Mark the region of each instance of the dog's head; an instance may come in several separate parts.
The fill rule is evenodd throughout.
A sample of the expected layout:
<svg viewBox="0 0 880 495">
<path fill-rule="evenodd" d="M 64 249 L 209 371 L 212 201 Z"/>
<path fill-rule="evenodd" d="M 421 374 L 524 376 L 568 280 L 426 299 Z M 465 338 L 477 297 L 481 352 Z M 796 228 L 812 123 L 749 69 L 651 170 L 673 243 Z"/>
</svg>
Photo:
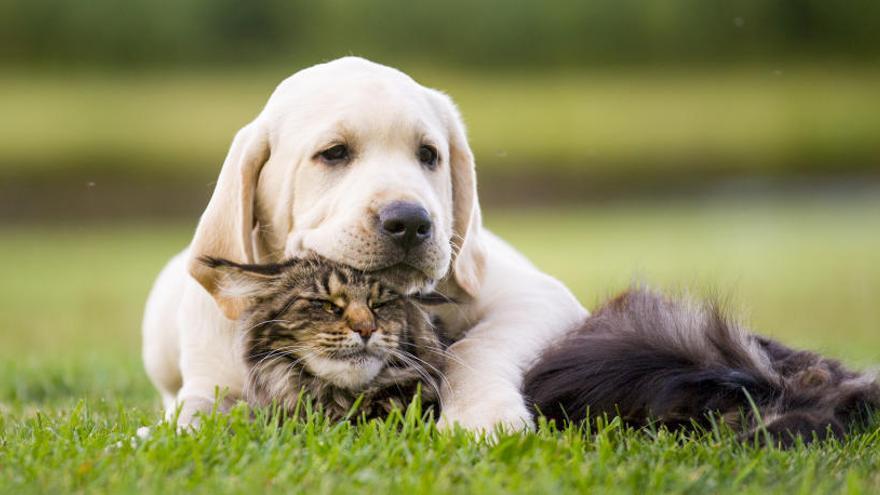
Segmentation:
<svg viewBox="0 0 880 495">
<path fill-rule="evenodd" d="M 281 83 L 257 118 L 237 133 L 222 169 L 213 195 L 199 223 L 191 248 L 190 274 L 215 297 L 227 317 L 236 318 L 242 304 L 218 292 L 216 274 L 196 260 L 207 255 L 243 263 L 265 262 L 311 252 L 364 271 L 385 271 L 409 291 L 423 289 L 450 275 L 461 289 L 474 295 L 480 283 L 484 252 L 477 237 L 481 222 L 476 190 L 474 162 L 458 112 L 447 95 L 422 86 L 400 71 L 357 58 L 348 57 L 302 70 Z"/>
</svg>

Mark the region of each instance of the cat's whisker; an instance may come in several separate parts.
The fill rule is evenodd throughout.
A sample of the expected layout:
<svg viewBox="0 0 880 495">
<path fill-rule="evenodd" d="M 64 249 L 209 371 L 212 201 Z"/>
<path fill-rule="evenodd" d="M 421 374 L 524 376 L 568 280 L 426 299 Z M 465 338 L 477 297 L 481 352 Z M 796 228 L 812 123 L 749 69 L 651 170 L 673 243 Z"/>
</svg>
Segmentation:
<svg viewBox="0 0 880 495">
<path fill-rule="evenodd" d="M 267 353 L 255 364 L 251 367 L 247 375 L 248 383 L 250 383 L 252 378 L 252 374 L 261 369 L 268 360 L 283 356 L 288 357 L 290 353 L 298 352 L 304 350 L 309 350 L 309 348 L 302 346 L 297 347 L 295 346 L 285 346 L 285 347 L 274 349 Z M 258 355 L 252 355 L 249 357 L 257 357 Z"/>
<path fill-rule="evenodd" d="M 461 366 L 469 368 L 469 365 L 465 362 L 459 357 L 453 353 L 444 348 L 430 345 L 426 344 L 422 344 L 419 346 L 440 356 L 445 359 L 453 361 Z"/>
<path fill-rule="evenodd" d="M 428 364 L 412 355 L 401 351 L 397 349 L 391 349 L 390 351 L 394 356 L 410 366 L 422 379 L 423 384 L 432 388 L 435 393 L 435 397 L 440 397 L 440 392 L 435 380 L 428 371 L 417 362 L 415 360 Z M 437 372 L 439 377 L 448 385 L 445 375 L 434 367 L 430 366 Z"/>
<path fill-rule="evenodd" d="M 395 358 L 405 363 L 409 368 L 412 371 L 420 378 L 420 383 L 424 386 L 430 387 L 435 392 L 439 392 L 434 380 L 430 376 L 423 368 L 416 363 L 410 361 L 407 357 L 396 355 Z M 396 384 L 394 385 L 398 386 L 401 384 Z"/>
<path fill-rule="evenodd" d="M 299 351 L 305 350 L 309 352 L 286 364 L 283 376 L 289 376 L 296 367 L 300 367 L 300 377 L 305 367 L 299 364 L 309 359 L 319 352 L 306 346 L 300 346 L 295 348 Z M 248 402 L 256 401 L 250 386 L 254 383 L 254 375 L 265 371 L 261 364 L 272 356 L 267 356 L 249 370 L 247 384 L 245 388 L 248 398 Z M 276 353 L 274 352 L 269 354 L 271 355 L 289 357 L 288 353 Z M 286 398 L 281 400 L 287 401 Z M 277 397 L 274 399 L 281 399 Z"/>
<path fill-rule="evenodd" d="M 290 320 L 276 319 L 272 319 L 268 320 L 262 321 L 244 329 L 240 329 L 239 332 L 245 334 L 254 330 L 262 326 L 272 323 L 290 323 Z"/>
<path fill-rule="evenodd" d="M 469 365 L 463 361 L 455 354 L 439 344 L 437 345 L 425 342 L 418 343 L 406 343 L 400 346 L 404 348 L 424 349 L 430 351 L 446 360 L 450 360 L 456 363 L 469 368 Z"/>
<path fill-rule="evenodd" d="M 400 353 L 405 354 L 412 359 L 422 363 L 426 366 L 430 367 L 444 383 L 447 387 L 451 386 L 448 380 L 443 371 L 439 369 L 430 363 L 407 351 L 399 350 Z"/>
<path fill-rule="evenodd" d="M 298 346 L 293 345 L 289 346 L 284 346 L 273 348 L 268 351 L 256 352 L 246 355 L 247 358 L 255 358 L 263 355 L 263 360 L 269 358 L 279 355 L 287 355 L 287 354 L 303 350 L 308 350 L 312 348 L 309 346 Z M 261 364 L 260 362 L 255 364 Z"/>
</svg>

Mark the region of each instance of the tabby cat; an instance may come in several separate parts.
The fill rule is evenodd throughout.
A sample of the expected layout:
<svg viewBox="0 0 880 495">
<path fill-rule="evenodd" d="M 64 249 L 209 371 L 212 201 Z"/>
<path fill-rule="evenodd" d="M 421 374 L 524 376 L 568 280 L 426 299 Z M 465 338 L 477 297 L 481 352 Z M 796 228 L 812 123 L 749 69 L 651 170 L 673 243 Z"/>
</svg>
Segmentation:
<svg viewBox="0 0 880 495">
<path fill-rule="evenodd" d="M 773 340 L 753 334 L 730 319 L 716 304 L 674 298 L 636 287 L 611 300 L 593 314 L 576 331 L 545 352 L 524 379 L 524 391 L 534 409 L 553 421 L 579 421 L 602 415 L 619 416 L 631 425 L 661 424 L 674 429 L 711 425 L 711 415 L 716 414 L 745 439 L 757 438 L 790 447 L 799 438 L 808 443 L 814 438 L 843 437 L 852 427 L 864 424 L 880 409 L 880 386 L 873 376 L 848 370 L 841 363 L 812 352 L 791 349 Z"/>
<path fill-rule="evenodd" d="M 315 257 L 296 258 L 277 264 L 239 264 L 227 260 L 204 257 L 201 262 L 223 273 L 222 289 L 230 295 L 246 298 L 247 308 L 238 322 L 244 359 L 248 371 L 244 397 L 251 405 L 266 406 L 276 403 L 292 416 L 301 398 L 307 397 L 331 419 L 340 419 L 351 413 L 368 417 L 383 416 L 395 408 L 406 408 L 419 389 L 423 408 L 439 407 L 439 388 L 443 375 L 445 344 L 442 333 L 430 320 L 417 297 L 405 297 L 377 277 L 328 260 Z"/>
<path fill-rule="evenodd" d="M 725 315 L 716 304 L 677 299 L 636 287 L 607 302 L 575 331 L 544 352 L 524 377 L 524 392 L 534 412 L 556 421 L 585 421 L 600 415 L 619 416 L 636 427 L 655 423 L 675 429 L 710 424 L 718 416 L 744 438 L 770 439 L 785 446 L 815 438 L 841 437 L 880 409 L 880 386 L 872 376 L 848 370 L 838 362 L 807 351 L 798 351 L 748 331 Z M 252 405 L 265 406 L 276 403 L 293 415 L 303 393 L 334 420 L 355 412 L 373 418 L 406 406 L 420 389 L 424 406 L 439 408 L 439 391 L 448 341 L 420 306 L 438 299 L 402 296 L 392 281 L 311 256 L 278 264 L 246 265 L 205 257 L 203 263 L 222 272 L 223 291 L 248 300 L 248 308 L 238 322 L 248 374 L 244 395 Z"/>
</svg>

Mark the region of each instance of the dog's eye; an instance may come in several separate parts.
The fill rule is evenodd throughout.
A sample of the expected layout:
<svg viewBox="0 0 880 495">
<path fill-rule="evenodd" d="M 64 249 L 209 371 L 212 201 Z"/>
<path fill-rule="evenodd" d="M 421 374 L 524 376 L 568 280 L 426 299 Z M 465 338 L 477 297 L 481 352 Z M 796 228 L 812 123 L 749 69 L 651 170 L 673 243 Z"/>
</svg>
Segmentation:
<svg viewBox="0 0 880 495">
<path fill-rule="evenodd" d="M 417 155 L 420 162 L 425 165 L 432 169 L 436 166 L 438 159 L 438 154 L 437 150 L 433 146 L 427 145 L 422 145 L 419 149 Z"/>
<path fill-rule="evenodd" d="M 318 153 L 318 157 L 326 163 L 334 165 L 348 161 L 350 157 L 350 152 L 348 147 L 343 144 L 338 144 Z"/>
</svg>

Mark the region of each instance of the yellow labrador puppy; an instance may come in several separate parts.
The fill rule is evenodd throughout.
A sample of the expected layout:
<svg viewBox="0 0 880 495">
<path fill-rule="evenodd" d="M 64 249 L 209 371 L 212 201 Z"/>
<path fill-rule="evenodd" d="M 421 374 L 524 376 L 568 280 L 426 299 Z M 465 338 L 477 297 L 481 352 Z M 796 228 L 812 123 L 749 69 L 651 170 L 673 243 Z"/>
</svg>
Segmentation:
<svg viewBox="0 0 880 495">
<path fill-rule="evenodd" d="M 231 399 L 239 399 L 246 376 L 233 321 L 243 308 L 236 295 L 219 290 L 216 274 L 197 261 L 206 255 L 247 263 L 272 261 L 309 252 L 364 270 L 385 270 L 404 281 L 411 292 L 435 288 L 457 301 L 437 311 L 449 330 L 465 336 L 451 348 L 447 385 L 443 388 L 441 426 L 457 424 L 472 430 L 486 430 L 498 425 L 511 429 L 529 428 L 533 424 L 520 390 L 523 372 L 544 345 L 582 320 L 588 313 L 561 283 L 537 270 L 527 259 L 482 227 L 473 158 L 458 111 L 446 95 L 424 87 L 397 70 L 351 56 L 302 70 L 279 84 L 261 113 L 237 134 L 221 170 L 216 187 L 188 248 L 171 260 L 159 276 L 147 302 L 144 320 L 144 359 L 149 376 L 161 393 L 169 415 L 181 406 L 180 426 L 192 424 L 198 412 L 210 411 L 218 387 Z"/>
</svg>

